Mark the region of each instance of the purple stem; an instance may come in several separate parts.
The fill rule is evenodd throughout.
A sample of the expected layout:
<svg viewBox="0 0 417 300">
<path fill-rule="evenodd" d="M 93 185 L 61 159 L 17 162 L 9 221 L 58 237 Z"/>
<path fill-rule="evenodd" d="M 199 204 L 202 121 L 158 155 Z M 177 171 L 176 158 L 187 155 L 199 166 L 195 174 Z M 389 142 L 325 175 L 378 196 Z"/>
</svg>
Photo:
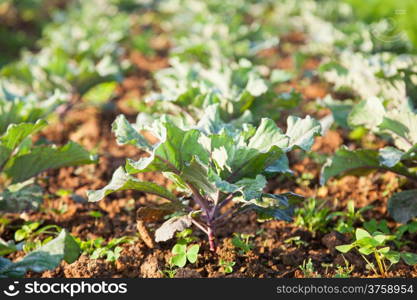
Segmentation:
<svg viewBox="0 0 417 300">
<path fill-rule="evenodd" d="M 216 250 L 215 243 L 215 236 L 214 229 L 212 225 L 209 225 L 208 228 L 208 236 L 210 248 L 210 251 L 214 251 Z"/>
</svg>

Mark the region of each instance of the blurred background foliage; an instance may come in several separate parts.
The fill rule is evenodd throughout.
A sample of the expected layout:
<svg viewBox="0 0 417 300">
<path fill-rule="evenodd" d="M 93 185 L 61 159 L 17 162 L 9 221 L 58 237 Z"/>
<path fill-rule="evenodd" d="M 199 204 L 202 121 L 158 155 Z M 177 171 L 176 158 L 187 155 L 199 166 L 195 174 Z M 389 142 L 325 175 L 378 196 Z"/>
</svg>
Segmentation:
<svg viewBox="0 0 417 300">
<path fill-rule="evenodd" d="M 369 0 L 365 1 L 361 0 L 343 0 L 352 6 L 355 16 L 366 23 L 370 24 L 386 20 L 391 23 L 387 25 L 392 27 L 392 35 L 402 31 L 407 33 L 408 37 L 412 42 L 415 47 L 417 47 L 417 1 L 413 0 Z"/>
<path fill-rule="evenodd" d="M 22 49 L 38 50 L 43 46 L 36 42 L 41 38 L 44 29 L 57 13 L 61 13 L 69 9 L 75 0 L 0 0 L 0 67 L 18 58 Z M 339 7 L 337 3 L 349 4 L 353 13 L 349 18 L 342 20 L 344 14 L 340 13 L 327 15 L 327 19 L 332 22 L 354 23 L 358 21 L 371 25 L 382 27 L 386 38 L 395 38 L 399 33 L 406 34 L 413 47 L 396 51 L 403 52 L 414 52 L 417 48 L 417 0 L 412 0 L 337 0 L 317 0 L 318 6 L 330 4 L 334 7 Z M 154 8 L 164 2 L 156 0 L 107 0 L 108 3 L 117 6 L 120 12 L 132 12 L 139 7 Z M 223 10 L 228 8 L 227 2 L 219 1 L 208 1 L 208 7 L 214 10 Z M 277 5 L 276 1 L 264 0 L 265 6 L 272 5 Z M 136 36 L 136 45 L 144 41 Z M 294 3 L 301 4 L 303 0 L 295 0 Z M 231 17 L 241 13 L 237 11 L 229 16 Z M 255 1 L 249 0 L 246 3 L 252 3 Z M 246 8 L 242 7 L 242 12 Z"/>
</svg>

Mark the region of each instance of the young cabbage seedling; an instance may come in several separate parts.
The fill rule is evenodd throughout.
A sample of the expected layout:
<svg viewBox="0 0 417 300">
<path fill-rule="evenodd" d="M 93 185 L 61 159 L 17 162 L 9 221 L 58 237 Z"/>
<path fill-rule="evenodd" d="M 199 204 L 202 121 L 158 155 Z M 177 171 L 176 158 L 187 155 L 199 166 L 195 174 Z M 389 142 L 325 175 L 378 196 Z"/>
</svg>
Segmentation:
<svg viewBox="0 0 417 300">
<path fill-rule="evenodd" d="M 292 204 L 303 198 L 293 193 L 277 194 L 265 193 L 266 177 L 278 173 L 290 173 L 286 153 L 296 148 L 307 150 L 311 148 L 315 136 L 321 133 L 320 123 L 308 116 L 304 119 L 289 116 L 286 134 L 282 132 L 271 119 L 262 119 L 258 128 L 248 123 L 237 127 L 221 122 L 218 105 L 212 105 L 206 111 L 197 125 L 192 127 L 175 123 L 167 115 L 148 123 L 142 119 L 134 125 L 130 124 L 122 114 L 113 122 L 113 130 L 120 145 L 131 144 L 147 152 L 148 156 L 135 161 L 128 158 L 125 166 L 116 170 L 110 183 L 102 189 L 88 192 L 89 201 L 95 202 L 114 192 L 132 189 L 156 195 L 169 201 L 171 211 L 175 212 L 175 216 L 166 221 L 155 233 L 156 242 L 170 240 L 179 231 L 194 225 L 207 234 L 211 251 L 215 251 L 215 232 L 217 228 L 227 223 L 238 214 L 250 210 L 255 210 L 261 219 L 278 219 L 290 221 L 293 210 Z M 174 183 L 178 194 L 173 193 L 165 188 L 154 183 L 139 180 L 132 175 L 146 172 L 160 172 Z M 147 130 L 158 139 L 157 143 L 152 144 L 139 132 Z"/>
</svg>

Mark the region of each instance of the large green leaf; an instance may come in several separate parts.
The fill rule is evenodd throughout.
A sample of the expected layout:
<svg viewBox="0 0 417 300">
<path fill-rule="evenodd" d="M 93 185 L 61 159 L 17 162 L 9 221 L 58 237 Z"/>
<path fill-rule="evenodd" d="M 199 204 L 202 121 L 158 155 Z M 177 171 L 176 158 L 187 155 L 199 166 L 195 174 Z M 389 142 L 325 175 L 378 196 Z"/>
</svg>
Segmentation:
<svg viewBox="0 0 417 300">
<path fill-rule="evenodd" d="M 72 263 L 79 257 L 80 249 L 77 243 L 71 235 L 66 230 L 62 230 L 60 234 L 56 238 L 25 256 L 24 258 L 17 262 L 3 261 L 0 265 L 0 277 L 22 277 L 28 270 L 32 270 L 36 272 L 40 272 L 56 268 L 63 259 L 68 263 Z"/>
<path fill-rule="evenodd" d="M 263 173 L 267 167 L 272 165 L 284 155 L 284 151 L 276 144 L 282 145 L 282 138 L 280 137 L 274 140 L 270 140 L 274 134 L 270 130 L 265 130 L 265 126 L 261 124 L 255 134 L 247 144 L 241 136 L 231 136 L 225 132 L 221 134 L 209 136 L 208 151 L 212 154 L 212 158 L 218 168 L 218 172 L 222 179 L 226 179 L 230 182 L 233 183 L 243 178 L 254 178 L 259 174 Z M 264 124 L 273 122 L 265 121 Z M 279 131 L 275 137 L 279 136 Z M 278 128 L 274 125 L 276 130 Z M 262 141 L 264 137 L 266 140 Z"/>
<path fill-rule="evenodd" d="M 96 157 L 92 155 L 78 144 L 70 141 L 69 143 L 61 147 L 54 147 L 56 146 L 49 147 L 43 146 L 34 148 L 29 153 L 13 158 L 7 169 L 5 170 L 7 175 L 12 178 L 14 183 L 24 181 L 48 169 L 87 164 L 96 162 Z"/>
<path fill-rule="evenodd" d="M 344 174 L 361 174 L 361 173 L 379 169 L 384 170 L 391 171 L 408 177 L 415 178 L 416 174 L 412 173 L 400 163 L 397 163 L 394 167 L 389 167 L 381 163 L 385 161 L 379 155 L 378 151 L 374 150 L 350 150 L 345 147 L 343 147 L 336 151 L 335 155 L 326 162 L 322 169 L 320 181 L 323 185 L 332 177 Z"/>
<path fill-rule="evenodd" d="M 268 194 L 264 193 L 260 198 L 256 200 L 252 200 L 250 207 L 257 212 L 260 219 L 272 219 L 288 221 L 292 221 L 292 217 L 294 212 L 294 204 L 303 200 L 304 198 L 301 196 L 293 193 L 277 194 Z"/>
<path fill-rule="evenodd" d="M 390 213 L 397 222 L 405 223 L 417 216 L 417 190 L 415 189 L 413 190 L 409 190 L 396 193 L 389 199 L 388 204 L 388 209 Z"/>
<path fill-rule="evenodd" d="M 47 126 L 47 122 L 43 120 L 39 120 L 35 123 L 29 123 L 11 124 L 7 129 L 3 136 L 0 137 L 0 168 L 3 166 L 23 141 L 29 136 L 41 130 Z"/>
<path fill-rule="evenodd" d="M 114 192 L 132 189 L 147 193 L 154 194 L 174 202 L 178 201 L 176 196 L 163 187 L 151 182 L 147 182 L 141 181 L 131 176 L 124 171 L 123 167 L 119 167 L 113 175 L 112 179 L 108 185 L 101 190 L 91 191 L 87 191 L 88 198 L 90 202 L 96 202 L 102 199 L 106 196 Z"/>
<path fill-rule="evenodd" d="M 146 140 L 129 122 L 124 115 L 119 115 L 113 123 L 112 125 L 112 129 L 116 137 L 118 145 L 122 145 L 129 144 L 137 146 L 137 147 L 146 151 L 151 151 L 152 147 Z"/>
<path fill-rule="evenodd" d="M 291 149 L 294 147 L 298 147 L 306 151 L 310 150 L 314 142 L 314 137 L 320 135 L 321 131 L 321 126 L 319 122 L 309 116 L 303 119 L 294 116 L 290 116 L 287 120 L 287 128 L 286 135 L 290 138 L 288 147 Z"/>
<path fill-rule="evenodd" d="M 259 150 L 261 152 L 266 152 L 270 150 L 272 146 L 277 146 L 281 148 L 289 147 L 290 143 L 290 137 L 284 134 L 280 128 L 279 129 L 273 120 L 264 118 L 262 120 L 255 133 L 251 138 L 248 143 L 248 147 Z"/>
<path fill-rule="evenodd" d="M 171 122 L 164 122 L 160 124 L 161 126 L 161 139 L 158 144 L 154 146 L 152 150 L 148 150 L 152 156 L 144 158 L 137 161 L 128 160 L 126 167 L 126 171 L 131 174 L 142 172 L 158 171 L 165 172 L 181 172 L 192 159 L 196 156 L 202 162 L 206 164 L 208 161 L 208 153 L 199 142 L 201 134 L 198 129 L 183 130 L 179 128 Z"/>
<path fill-rule="evenodd" d="M 381 123 L 379 127 L 380 129 L 388 132 L 393 138 L 397 147 L 405 151 L 410 150 L 417 142 L 417 114 L 413 112 L 409 111 L 392 110 L 388 112 L 382 123 Z"/>
<path fill-rule="evenodd" d="M 355 126 L 363 126 L 369 129 L 373 130 L 377 130 L 378 127 L 382 122 L 386 114 L 386 112 L 381 100 L 376 97 L 371 97 L 361 102 L 354 107 L 348 118 L 349 124 Z"/>
</svg>

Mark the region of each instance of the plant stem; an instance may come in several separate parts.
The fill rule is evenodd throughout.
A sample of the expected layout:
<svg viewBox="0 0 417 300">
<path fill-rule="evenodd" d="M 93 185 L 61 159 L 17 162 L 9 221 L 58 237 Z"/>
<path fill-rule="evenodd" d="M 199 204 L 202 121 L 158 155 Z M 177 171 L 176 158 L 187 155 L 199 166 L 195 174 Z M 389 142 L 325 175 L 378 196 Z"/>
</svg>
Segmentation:
<svg viewBox="0 0 417 300">
<path fill-rule="evenodd" d="M 208 235 L 209 235 L 209 233 L 207 229 L 201 224 L 196 221 L 197 220 L 191 219 L 192 223 L 201 230 Z"/>
<path fill-rule="evenodd" d="M 215 243 L 215 236 L 214 229 L 212 225 L 209 225 L 208 228 L 208 236 L 210 248 L 210 251 L 214 251 L 216 250 Z"/>
<path fill-rule="evenodd" d="M 200 193 L 197 188 L 195 188 L 192 184 L 188 183 L 187 183 L 192 192 L 194 196 L 193 198 L 197 203 L 203 210 L 207 217 L 210 218 L 210 210 L 209 206 L 207 202 L 204 198 Z"/>
<path fill-rule="evenodd" d="M 362 258 L 366 261 L 369 266 L 374 272 L 376 274 L 378 274 L 377 270 L 375 269 L 373 265 L 365 256 L 361 254 Z"/>
<path fill-rule="evenodd" d="M 381 261 L 381 258 L 377 251 L 374 251 L 374 255 L 376 260 L 382 277 L 386 277 L 385 271 Z"/>
</svg>

